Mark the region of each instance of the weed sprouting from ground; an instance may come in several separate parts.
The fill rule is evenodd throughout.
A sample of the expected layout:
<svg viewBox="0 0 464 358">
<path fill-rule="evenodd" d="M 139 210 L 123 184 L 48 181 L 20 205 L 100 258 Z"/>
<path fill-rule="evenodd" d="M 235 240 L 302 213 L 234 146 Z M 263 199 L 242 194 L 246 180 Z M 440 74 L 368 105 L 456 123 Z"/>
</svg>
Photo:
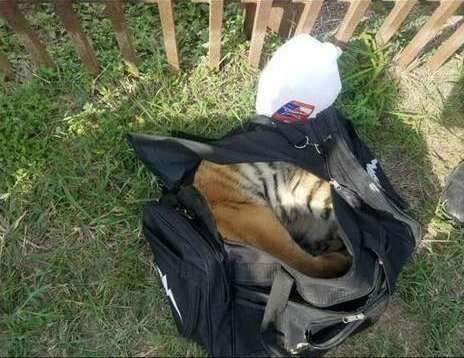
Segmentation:
<svg viewBox="0 0 464 358">
<path fill-rule="evenodd" d="M 386 50 L 377 49 L 372 35 L 364 32 L 357 40 L 352 43 L 348 51 L 344 52 L 340 60 L 340 67 L 342 82 L 342 92 L 337 104 L 343 113 L 348 116 L 356 125 L 360 129 L 366 133 L 381 125 L 381 120 L 383 116 L 393 108 L 396 103 L 397 89 L 395 81 L 388 76 L 388 69 L 391 58 Z"/>
</svg>

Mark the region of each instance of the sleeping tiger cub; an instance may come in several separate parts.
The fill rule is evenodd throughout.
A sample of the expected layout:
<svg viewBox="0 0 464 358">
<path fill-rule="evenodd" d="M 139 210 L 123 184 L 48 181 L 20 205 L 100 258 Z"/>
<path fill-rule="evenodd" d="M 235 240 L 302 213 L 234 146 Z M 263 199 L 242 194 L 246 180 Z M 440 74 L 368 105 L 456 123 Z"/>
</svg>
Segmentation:
<svg viewBox="0 0 464 358">
<path fill-rule="evenodd" d="M 351 257 L 343 250 L 344 246 L 338 235 L 339 228 L 334 216 L 329 183 L 291 164 L 280 162 L 220 165 L 207 161 L 201 161 L 194 178 L 194 185 L 206 199 L 216 222 L 219 231 L 225 240 L 242 242 L 254 246 L 276 257 L 295 269 L 309 276 L 323 278 L 337 277 L 345 273 L 351 265 Z"/>
</svg>

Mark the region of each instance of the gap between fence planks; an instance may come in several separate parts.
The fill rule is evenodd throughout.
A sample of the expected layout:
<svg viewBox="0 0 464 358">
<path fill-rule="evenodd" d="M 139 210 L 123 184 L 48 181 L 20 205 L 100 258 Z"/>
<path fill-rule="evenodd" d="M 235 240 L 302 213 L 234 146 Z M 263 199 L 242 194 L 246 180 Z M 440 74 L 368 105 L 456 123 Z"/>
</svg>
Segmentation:
<svg viewBox="0 0 464 358">
<path fill-rule="evenodd" d="M 45 66 L 52 67 L 54 64 L 45 47 L 31 28 L 28 22 L 22 14 L 15 0 L 0 0 L 0 14 L 16 34 L 29 52 L 33 61 L 39 66 Z"/>
<path fill-rule="evenodd" d="M 441 29 L 446 20 L 455 12 L 464 1 L 462 0 L 451 0 L 447 1 L 441 1 L 439 6 L 433 13 L 429 19 L 407 46 L 401 53 L 397 63 L 400 70 L 404 69 L 413 61 L 428 42 L 432 40 Z"/>
<path fill-rule="evenodd" d="M 357 26 L 362 19 L 371 2 L 370 0 L 350 0 L 350 5 L 335 36 L 335 42 L 339 45 L 343 46 L 349 41 L 353 34 Z"/>
<path fill-rule="evenodd" d="M 243 30 L 247 38 L 247 39 L 251 40 L 252 31 L 253 31 L 254 20 L 256 12 L 256 4 L 251 2 L 247 2 L 244 0 L 242 0 L 240 4 L 244 12 L 244 17 Z"/>
<path fill-rule="evenodd" d="M 451 37 L 442 44 L 431 58 L 427 62 L 425 66 L 431 71 L 435 71 L 454 53 L 464 44 L 464 23 L 451 35 Z"/>
<path fill-rule="evenodd" d="M 314 26 L 323 4 L 324 0 L 293 0 L 294 3 L 304 3 L 304 7 L 300 18 L 295 31 L 295 35 L 305 33 L 309 34 Z"/>
<path fill-rule="evenodd" d="M 268 22 L 271 12 L 272 5 L 272 1 L 268 0 L 256 0 L 256 7 L 253 28 L 250 47 L 249 54 L 249 61 L 251 66 L 256 69 L 259 65 L 265 38 L 267 27 Z"/>
<path fill-rule="evenodd" d="M 268 29 L 270 29 L 274 32 L 279 34 L 282 39 L 287 39 L 291 37 L 294 33 L 296 25 L 301 17 L 302 10 L 303 6 L 288 0 L 274 0 L 273 5 L 271 11 L 270 18 L 268 22 Z"/>
<path fill-rule="evenodd" d="M 134 49 L 127 25 L 123 10 L 123 6 L 121 0 L 106 0 L 106 11 L 111 21 L 122 56 L 129 69 L 135 72 L 138 72 L 137 68 L 138 60 L 136 55 Z"/>
<path fill-rule="evenodd" d="M 209 4 L 209 37 L 208 48 L 209 46 L 208 55 L 208 64 L 210 68 L 219 68 L 220 61 L 221 57 L 221 42 L 222 26 L 223 18 L 224 0 L 192 0 L 192 2 L 197 3 L 205 3 Z"/>
<path fill-rule="evenodd" d="M 72 1 L 68 0 L 55 0 L 55 11 L 60 18 L 64 26 L 76 48 L 83 62 L 91 74 L 96 75 L 100 73 L 100 67 L 94 51 L 81 27 L 79 19 L 72 9 Z"/>
<path fill-rule="evenodd" d="M 384 46 L 392 37 L 398 30 L 399 28 L 418 1 L 419 0 L 396 0 L 393 8 L 378 31 L 375 38 L 377 45 Z"/>
<path fill-rule="evenodd" d="M 178 57 L 174 22 L 172 4 L 172 0 L 157 0 L 158 8 L 161 22 L 162 30 L 166 53 L 168 63 L 174 71 L 179 71 L 180 69 Z"/>
<path fill-rule="evenodd" d="M 221 57 L 221 44 L 222 26 L 223 18 L 224 0 L 192 0 L 192 2 L 197 3 L 209 3 L 209 37 L 208 48 L 209 46 L 208 55 L 208 64 L 210 68 L 219 68 Z"/>
</svg>

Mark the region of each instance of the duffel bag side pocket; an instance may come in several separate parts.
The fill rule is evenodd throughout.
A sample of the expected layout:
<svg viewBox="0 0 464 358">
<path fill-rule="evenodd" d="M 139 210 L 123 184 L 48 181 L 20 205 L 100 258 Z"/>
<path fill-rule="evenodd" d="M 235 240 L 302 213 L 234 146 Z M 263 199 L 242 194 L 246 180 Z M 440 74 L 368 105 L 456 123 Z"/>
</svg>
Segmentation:
<svg viewBox="0 0 464 358">
<path fill-rule="evenodd" d="M 144 235 L 150 244 L 162 283 L 167 295 L 179 333 L 184 336 L 194 340 L 205 348 L 210 355 L 230 355 L 232 345 L 227 340 L 229 325 L 227 319 L 230 309 L 230 304 L 226 271 L 223 267 L 224 263 L 219 254 L 213 251 L 210 245 L 197 231 L 187 218 L 171 207 L 158 203 L 150 203 L 144 210 Z"/>
<path fill-rule="evenodd" d="M 185 262 L 178 256 L 178 252 L 171 247 L 166 246 L 162 238 L 155 235 L 149 228 L 144 228 L 144 234 L 151 246 L 157 271 L 169 303 L 178 332 L 185 337 L 191 337 L 193 331 L 198 319 L 199 303 L 201 292 L 201 286 L 202 276 L 198 269 Z"/>
<path fill-rule="evenodd" d="M 199 309 L 199 302 L 201 294 L 201 286 L 198 274 L 194 268 L 187 269 L 180 260 L 168 254 L 164 247 L 158 244 L 155 255 L 156 269 L 168 300 L 178 330 L 181 335 L 185 337 L 191 337 L 198 319 Z"/>
</svg>

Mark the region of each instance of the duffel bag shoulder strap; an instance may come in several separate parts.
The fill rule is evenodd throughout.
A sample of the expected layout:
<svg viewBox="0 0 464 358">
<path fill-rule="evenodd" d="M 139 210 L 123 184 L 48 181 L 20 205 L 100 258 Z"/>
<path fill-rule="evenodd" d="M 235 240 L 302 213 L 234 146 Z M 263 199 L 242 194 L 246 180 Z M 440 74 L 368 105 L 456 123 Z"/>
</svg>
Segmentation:
<svg viewBox="0 0 464 358">
<path fill-rule="evenodd" d="M 277 316 L 283 312 L 289 299 L 290 293 L 294 284 L 294 280 L 289 274 L 282 270 L 279 270 L 275 276 L 268 301 L 265 310 L 260 330 L 261 330 L 261 334 L 263 346 L 272 354 L 278 356 L 284 356 L 289 355 L 287 351 L 278 341 L 278 335 L 275 334 Z"/>
<path fill-rule="evenodd" d="M 373 315 L 381 307 L 386 305 L 388 301 L 388 293 L 382 290 L 378 290 L 377 295 L 369 300 L 369 304 L 363 307 L 362 313 L 353 314 L 338 318 L 339 323 L 343 323 L 344 327 L 336 334 L 323 342 L 316 342 L 312 340 L 312 336 L 310 330 L 298 336 L 305 336 L 307 340 L 296 345 L 296 347 L 286 347 L 283 341 L 279 322 L 283 322 L 282 318 L 289 303 L 290 294 L 294 285 L 294 278 L 284 270 L 279 270 L 274 279 L 268 301 L 265 310 L 261 326 L 261 335 L 263 346 L 274 356 L 287 356 L 290 354 L 296 354 L 326 351 L 339 345 L 362 325 L 366 319 Z M 327 313 L 328 321 L 332 321 L 327 327 L 332 326 L 337 320 L 337 318 L 331 320 L 331 314 Z M 308 317 L 308 325 L 300 328 L 307 331 L 311 318 L 312 317 Z M 301 315 L 303 316 L 308 315 L 302 310 Z M 292 332 L 284 332 L 288 335 Z"/>
</svg>

